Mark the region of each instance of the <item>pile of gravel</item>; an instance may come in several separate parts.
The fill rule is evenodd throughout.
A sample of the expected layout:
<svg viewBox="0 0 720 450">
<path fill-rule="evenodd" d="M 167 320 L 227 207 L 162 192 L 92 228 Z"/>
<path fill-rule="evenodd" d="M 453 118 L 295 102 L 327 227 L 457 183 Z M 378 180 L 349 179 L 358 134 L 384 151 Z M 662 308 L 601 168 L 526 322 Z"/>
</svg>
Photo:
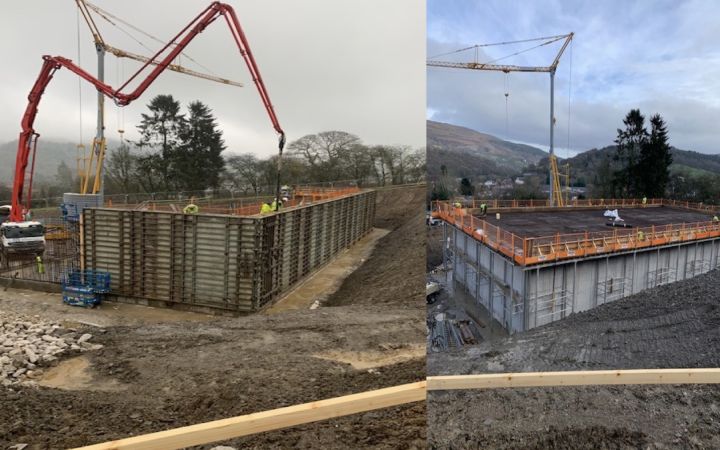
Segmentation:
<svg viewBox="0 0 720 450">
<path fill-rule="evenodd" d="M 41 321 L 36 315 L 32 318 L 23 317 L 0 311 L 0 384 L 7 386 L 19 383 L 37 376 L 41 373 L 43 368 L 48 366 L 62 355 L 100 349 L 103 345 L 91 343 L 92 335 L 88 333 L 80 334 L 75 329 L 64 328 L 58 323 Z"/>
</svg>

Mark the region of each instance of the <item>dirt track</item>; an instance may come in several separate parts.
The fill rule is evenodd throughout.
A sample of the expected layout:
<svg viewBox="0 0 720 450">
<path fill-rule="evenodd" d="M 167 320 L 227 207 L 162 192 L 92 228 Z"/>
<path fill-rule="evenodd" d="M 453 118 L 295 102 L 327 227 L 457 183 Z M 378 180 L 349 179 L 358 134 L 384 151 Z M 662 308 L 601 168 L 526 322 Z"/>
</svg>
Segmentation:
<svg viewBox="0 0 720 450">
<path fill-rule="evenodd" d="M 495 448 L 720 448 L 720 386 L 656 386 L 551 388 L 433 393 L 428 396 L 428 441 L 436 448 L 470 448 L 486 447 Z M 431 374 L 453 374 L 495 372 L 672 367 L 720 367 L 720 270 L 696 278 L 646 291 L 529 332 L 452 352 L 429 354 L 427 371 Z"/>
<path fill-rule="evenodd" d="M 422 187 L 380 191 L 377 225 L 395 230 L 382 239 L 368 260 L 348 278 L 328 303 L 338 306 L 238 318 L 173 318 L 150 321 L 120 321 L 121 326 L 107 326 L 103 334 L 93 327 L 87 327 L 104 349 L 88 353 L 90 385 L 105 390 L 93 390 L 86 385 L 77 390 L 26 387 L 0 391 L 0 448 L 22 443 L 31 444 L 29 448 L 64 448 L 98 442 L 419 380 L 425 377 L 423 274 L 424 232 L 421 212 L 426 190 Z M 414 404 L 238 439 L 226 444 L 246 448 L 361 448 L 425 448 L 425 404 Z M 400 267 L 392 265 L 395 259 L 404 261 L 404 272 L 395 273 Z M 385 290 L 390 276 L 393 288 Z"/>
</svg>

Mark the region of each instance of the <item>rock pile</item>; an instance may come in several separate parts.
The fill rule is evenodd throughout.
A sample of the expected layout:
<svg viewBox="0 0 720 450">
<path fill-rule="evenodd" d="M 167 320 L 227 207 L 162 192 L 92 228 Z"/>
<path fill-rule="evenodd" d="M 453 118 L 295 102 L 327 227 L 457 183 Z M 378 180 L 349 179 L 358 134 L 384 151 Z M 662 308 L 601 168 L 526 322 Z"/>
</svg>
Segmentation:
<svg viewBox="0 0 720 450">
<path fill-rule="evenodd" d="M 91 343 L 92 335 L 88 333 L 79 335 L 78 330 L 63 328 L 60 324 L 41 321 L 37 316 L 31 319 L 25 317 L 13 316 L 8 313 L 0 311 L 0 384 L 5 386 L 18 383 L 28 378 L 38 376 L 44 366 L 48 366 L 60 356 L 67 353 L 101 349 L 103 345 Z"/>
</svg>

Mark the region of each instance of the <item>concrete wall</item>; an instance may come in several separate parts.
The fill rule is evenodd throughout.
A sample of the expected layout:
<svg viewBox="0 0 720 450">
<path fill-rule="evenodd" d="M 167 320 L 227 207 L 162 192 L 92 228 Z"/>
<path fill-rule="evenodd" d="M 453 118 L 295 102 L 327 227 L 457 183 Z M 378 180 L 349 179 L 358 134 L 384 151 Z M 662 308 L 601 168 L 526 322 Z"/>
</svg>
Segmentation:
<svg viewBox="0 0 720 450">
<path fill-rule="evenodd" d="M 509 332 L 523 331 L 564 318 L 573 313 L 590 309 L 639 292 L 646 289 L 696 276 L 720 266 L 720 239 L 717 238 L 612 254 L 527 267 L 519 266 L 451 225 L 443 224 L 450 239 L 453 256 L 453 277 L 475 298 L 478 307 L 482 307 Z"/>
<path fill-rule="evenodd" d="M 505 328 L 509 330 L 518 330 L 522 329 L 523 316 L 524 275 L 522 268 L 461 231 L 445 224 L 448 231 L 453 253 L 453 273 L 455 278 L 477 301 L 479 306 L 483 307 L 487 312 Z"/>
<path fill-rule="evenodd" d="M 112 276 L 112 295 L 122 299 L 173 304 L 238 312 L 249 312 L 261 309 L 341 251 L 354 243 L 371 230 L 375 211 L 375 191 L 369 191 L 265 216 L 242 217 L 219 215 L 188 215 L 175 213 L 110 209 L 85 210 L 83 224 L 84 252 L 81 256 L 85 268 L 107 270 Z"/>
</svg>

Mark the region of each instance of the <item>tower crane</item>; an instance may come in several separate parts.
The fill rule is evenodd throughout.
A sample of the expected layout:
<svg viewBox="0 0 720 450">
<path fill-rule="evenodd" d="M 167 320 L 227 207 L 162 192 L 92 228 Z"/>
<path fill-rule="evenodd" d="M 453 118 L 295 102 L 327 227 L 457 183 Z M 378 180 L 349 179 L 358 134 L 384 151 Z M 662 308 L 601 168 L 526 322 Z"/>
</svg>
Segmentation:
<svg viewBox="0 0 720 450">
<path fill-rule="evenodd" d="M 550 73 L 550 145 L 549 149 L 550 181 L 550 206 L 564 206 L 565 202 L 560 187 L 560 175 L 554 150 L 554 127 L 555 123 L 554 110 L 554 84 L 555 74 L 562 55 L 574 37 L 574 32 L 568 33 L 570 34 L 514 41 L 477 45 L 459 50 L 453 53 L 490 46 L 512 44 L 533 41 L 545 41 L 535 47 L 523 51 L 531 50 L 538 47 L 551 44 L 562 40 L 562 45 L 551 64 L 547 66 L 532 66 L 508 65 L 474 62 L 460 62 L 428 60 L 426 66 L 436 67 L 490 71 L 500 71 L 506 74 L 513 72 L 539 72 Z M 508 56 L 514 56 L 522 52 L 518 52 Z"/>
<path fill-rule="evenodd" d="M 280 163 L 285 142 L 285 133 L 280 124 L 249 45 L 235 12 L 230 5 L 215 1 L 200 13 L 123 84 L 117 89 L 101 81 L 68 59 L 60 56 L 43 56 L 43 63 L 39 74 L 28 96 L 28 103 L 21 122 L 21 132 L 19 136 L 13 185 L 12 201 L 9 220 L 0 225 L 1 250 L 6 260 L 13 255 L 19 257 L 33 256 L 44 252 L 45 242 L 43 225 L 39 222 L 29 220 L 35 156 L 39 135 L 33 127 L 41 98 L 56 71 L 64 67 L 93 85 L 99 92 L 115 101 L 120 106 L 126 106 L 141 96 L 144 92 L 196 36 L 217 19 L 222 17 L 227 24 L 250 73 L 273 127 L 279 136 L 278 143 L 279 152 L 278 165 L 278 191 L 280 184 L 279 175 Z M 147 76 L 139 82 L 136 88 L 129 92 L 122 91 L 145 70 L 153 61 L 157 62 Z M 32 153 L 32 159 L 27 186 L 27 196 L 24 198 L 25 178 Z M 166 55 L 160 58 L 167 51 Z"/>
</svg>

